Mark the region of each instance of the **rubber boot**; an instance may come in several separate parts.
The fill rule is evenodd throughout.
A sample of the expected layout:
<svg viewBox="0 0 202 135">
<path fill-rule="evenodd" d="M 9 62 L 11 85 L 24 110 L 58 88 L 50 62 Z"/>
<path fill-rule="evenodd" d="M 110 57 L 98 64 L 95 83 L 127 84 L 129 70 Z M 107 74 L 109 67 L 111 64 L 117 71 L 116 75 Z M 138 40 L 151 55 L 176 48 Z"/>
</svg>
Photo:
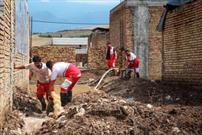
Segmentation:
<svg viewBox="0 0 202 135">
<path fill-rule="evenodd" d="M 49 113 L 54 111 L 53 105 L 53 101 L 49 101 L 48 104 L 46 112 L 48 116 L 49 114 Z"/>
<path fill-rule="evenodd" d="M 139 78 L 140 78 L 140 77 L 139 73 L 136 73 L 136 77 Z"/>
<path fill-rule="evenodd" d="M 71 102 L 72 98 L 72 91 L 68 91 L 67 93 L 60 93 L 61 105 L 64 106 L 68 103 Z"/>
<path fill-rule="evenodd" d="M 129 69 L 127 69 L 126 72 L 126 77 L 125 75 L 126 80 L 129 80 L 131 77 L 131 73 L 133 72 Z"/>
<path fill-rule="evenodd" d="M 46 109 L 46 105 L 45 98 L 43 97 L 39 97 L 41 98 L 38 98 L 41 104 L 42 109 L 40 110 L 45 111 Z"/>
</svg>

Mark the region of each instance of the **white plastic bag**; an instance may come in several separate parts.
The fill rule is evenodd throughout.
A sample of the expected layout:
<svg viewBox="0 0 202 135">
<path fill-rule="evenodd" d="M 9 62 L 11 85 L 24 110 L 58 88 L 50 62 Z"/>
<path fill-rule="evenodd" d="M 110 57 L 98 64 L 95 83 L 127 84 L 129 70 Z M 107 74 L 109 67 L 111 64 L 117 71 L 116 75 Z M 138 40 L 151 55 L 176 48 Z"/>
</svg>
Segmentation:
<svg viewBox="0 0 202 135">
<path fill-rule="evenodd" d="M 61 88 L 66 89 L 72 84 L 72 82 L 66 79 L 65 80 L 61 85 Z"/>
</svg>

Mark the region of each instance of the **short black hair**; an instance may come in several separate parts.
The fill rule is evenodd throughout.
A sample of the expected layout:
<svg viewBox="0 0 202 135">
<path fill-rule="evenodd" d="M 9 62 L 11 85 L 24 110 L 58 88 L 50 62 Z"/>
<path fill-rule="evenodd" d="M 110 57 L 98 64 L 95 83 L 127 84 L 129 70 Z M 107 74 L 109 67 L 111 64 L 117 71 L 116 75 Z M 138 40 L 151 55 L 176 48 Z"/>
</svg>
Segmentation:
<svg viewBox="0 0 202 135">
<path fill-rule="evenodd" d="M 129 49 L 125 48 L 127 49 L 124 49 L 124 52 L 129 52 Z"/>
<path fill-rule="evenodd" d="M 32 59 L 33 62 L 41 62 L 41 57 L 37 55 L 34 55 Z"/>
<path fill-rule="evenodd" d="M 48 61 L 47 60 L 46 65 L 50 70 L 52 68 L 53 64 L 53 62 L 52 61 Z"/>
</svg>

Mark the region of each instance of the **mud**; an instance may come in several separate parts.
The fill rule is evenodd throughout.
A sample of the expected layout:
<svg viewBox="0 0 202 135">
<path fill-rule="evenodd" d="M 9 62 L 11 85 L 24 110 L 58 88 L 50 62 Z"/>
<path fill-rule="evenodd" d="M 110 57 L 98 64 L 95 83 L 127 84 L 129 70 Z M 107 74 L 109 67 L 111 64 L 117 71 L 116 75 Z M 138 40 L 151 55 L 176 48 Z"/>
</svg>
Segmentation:
<svg viewBox="0 0 202 135">
<path fill-rule="evenodd" d="M 164 82 L 149 81 L 141 79 L 131 79 L 127 81 L 119 79 L 119 77 L 107 77 L 100 86 L 98 91 L 93 91 L 87 92 L 84 87 L 77 87 L 75 94 L 73 96 L 73 100 L 65 106 L 65 113 L 58 118 L 45 117 L 40 111 L 40 107 L 39 103 L 35 97 L 35 95 L 19 90 L 14 92 L 14 104 L 13 111 L 8 114 L 7 118 L 7 122 L 4 129 L 0 131 L 0 134 L 11 135 L 22 135 L 26 134 L 47 135 L 62 135 L 66 134 L 77 135 L 154 135 L 152 134 L 159 135 L 202 135 L 202 93 L 200 89 L 195 89 L 191 87 L 187 87 L 168 85 Z M 90 79 L 86 76 L 80 80 L 80 84 L 84 85 L 91 84 L 92 88 L 97 83 L 95 83 L 99 76 L 93 73 L 87 73 L 84 75 L 92 76 Z M 28 125 L 32 125 L 28 131 Z"/>
</svg>

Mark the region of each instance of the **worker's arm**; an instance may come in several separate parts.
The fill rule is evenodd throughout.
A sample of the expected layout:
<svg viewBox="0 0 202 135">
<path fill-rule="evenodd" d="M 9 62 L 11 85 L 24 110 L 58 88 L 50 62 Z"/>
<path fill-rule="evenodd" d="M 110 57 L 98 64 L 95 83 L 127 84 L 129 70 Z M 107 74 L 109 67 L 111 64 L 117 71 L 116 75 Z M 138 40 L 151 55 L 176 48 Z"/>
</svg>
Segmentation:
<svg viewBox="0 0 202 135">
<path fill-rule="evenodd" d="M 50 92 L 54 91 L 54 84 L 56 80 L 57 76 L 57 70 L 54 69 L 51 74 L 50 77 L 49 91 Z"/>
<path fill-rule="evenodd" d="M 49 88 L 50 93 L 52 91 L 54 91 L 54 84 L 56 80 L 52 80 L 54 81 L 50 81 Z"/>
<path fill-rule="evenodd" d="M 115 50 L 115 59 L 117 59 L 117 52 Z"/>
<path fill-rule="evenodd" d="M 15 65 L 15 62 L 14 64 L 14 69 L 25 69 L 25 66 L 24 65 L 18 66 Z"/>
</svg>

